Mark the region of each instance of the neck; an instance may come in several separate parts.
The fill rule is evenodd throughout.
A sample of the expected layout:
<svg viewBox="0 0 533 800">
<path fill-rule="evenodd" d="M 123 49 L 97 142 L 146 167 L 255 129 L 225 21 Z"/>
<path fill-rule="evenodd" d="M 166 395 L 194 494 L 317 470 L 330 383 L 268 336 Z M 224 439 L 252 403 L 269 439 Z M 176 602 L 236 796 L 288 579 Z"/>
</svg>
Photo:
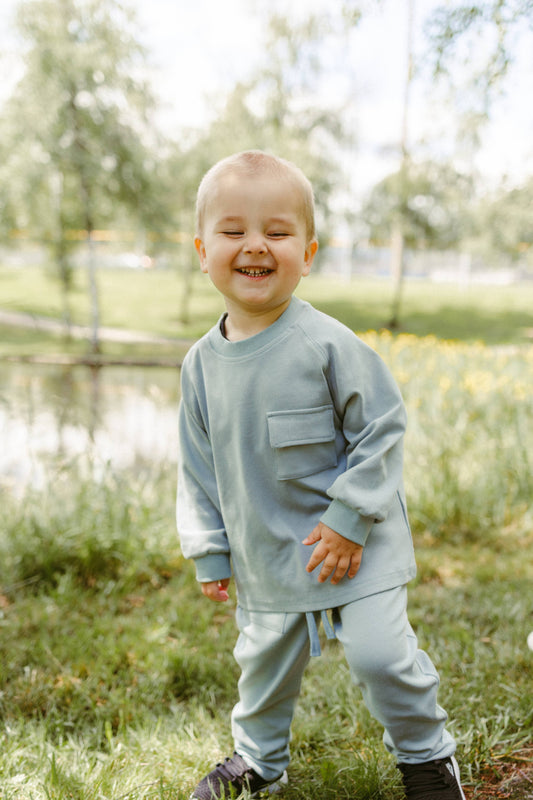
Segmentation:
<svg viewBox="0 0 533 800">
<path fill-rule="evenodd" d="M 251 313 L 243 313 L 242 311 L 233 309 L 228 306 L 227 310 L 228 314 L 225 320 L 225 335 L 228 340 L 234 342 L 241 341 L 257 334 L 263 331 L 275 322 L 284 312 L 290 304 L 292 298 L 289 298 L 286 302 L 270 311 L 258 312 L 257 314 Z"/>
</svg>

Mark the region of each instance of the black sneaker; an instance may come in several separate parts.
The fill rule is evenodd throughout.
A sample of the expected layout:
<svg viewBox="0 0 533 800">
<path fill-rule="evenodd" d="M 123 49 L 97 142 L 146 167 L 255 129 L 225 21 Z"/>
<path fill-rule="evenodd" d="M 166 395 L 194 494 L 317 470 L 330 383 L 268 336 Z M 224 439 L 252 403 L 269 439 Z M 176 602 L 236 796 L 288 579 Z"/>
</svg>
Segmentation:
<svg viewBox="0 0 533 800">
<path fill-rule="evenodd" d="M 286 784 L 288 781 L 286 772 L 272 781 L 266 781 L 251 768 L 246 763 L 239 754 L 235 753 L 231 758 L 226 758 L 224 762 L 216 765 L 215 769 L 206 776 L 197 786 L 191 795 L 190 800 L 219 800 L 223 798 L 238 798 L 244 790 L 253 797 L 257 797 L 263 792 L 273 794 L 281 788 L 281 784 Z"/>
<path fill-rule="evenodd" d="M 454 757 L 441 759 L 417 764 L 398 763 L 398 767 L 401 771 L 407 800 L 466 800 L 461 787 L 458 766 Z"/>
</svg>

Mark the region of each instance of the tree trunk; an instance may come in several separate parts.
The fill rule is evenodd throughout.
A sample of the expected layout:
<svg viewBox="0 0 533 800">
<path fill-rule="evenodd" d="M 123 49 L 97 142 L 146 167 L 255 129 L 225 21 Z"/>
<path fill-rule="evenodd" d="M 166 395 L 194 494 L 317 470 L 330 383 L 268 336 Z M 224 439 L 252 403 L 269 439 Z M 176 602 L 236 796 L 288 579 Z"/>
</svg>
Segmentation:
<svg viewBox="0 0 533 800">
<path fill-rule="evenodd" d="M 391 313 L 388 328 L 397 329 L 400 325 L 402 293 L 404 274 L 404 264 L 405 236 L 404 229 L 407 211 L 408 195 L 408 175 L 409 153 L 408 130 L 410 98 L 410 93 L 413 76 L 413 42 L 414 10 L 415 0 L 408 0 L 407 41 L 407 67 L 404 88 L 402 122 L 400 146 L 401 152 L 400 180 L 398 201 L 399 205 L 398 214 L 391 233 L 391 272 L 393 283 L 393 295 Z"/>
<path fill-rule="evenodd" d="M 99 329 L 100 323 L 99 296 L 97 280 L 97 274 L 95 244 L 93 236 L 94 227 L 90 192 L 85 180 L 83 170 L 80 170 L 80 182 L 83 200 L 84 208 L 88 262 L 88 275 L 91 318 L 90 352 L 94 354 L 100 353 Z"/>
<path fill-rule="evenodd" d="M 59 170 L 54 172 L 50 179 L 52 200 L 56 218 L 55 223 L 55 239 L 52 244 L 53 257 L 57 265 L 61 289 L 62 311 L 62 317 L 65 328 L 65 339 L 68 343 L 71 339 L 71 332 L 72 318 L 70 304 L 70 291 L 72 280 L 72 271 L 67 258 L 68 254 L 66 245 L 63 215 L 63 174 Z"/>
<path fill-rule="evenodd" d="M 68 263 L 63 240 L 57 243 L 57 255 L 56 255 L 59 273 L 61 287 L 62 307 L 62 316 L 65 329 L 65 339 L 68 343 L 72 338 L 72 317 L 70 303 L 71 269 Z"/>
<path fill-rule="evenodd" d="M 90 167 L 85 163 L 85 155 L 87 148 L 82 135 L 83 125 L 79 118 L 76 102 L 77 88 L 74 84 L 70 88 L 70 105 L 74 143 L 75 162 L 78 174 L 83 212 L 85 223 L 88 263 L 88 275 L 91 317 L 90 351 L 94 354 L 100 353 L 99 330 L 100 315 L 99 308 L 99 296 L 97 283 L 95 250 L 93 237 L 94 225 L 92 194 L 92 186 L 89 171 Z"/>
<path fill-rule="evenodd" d="M 193 277 L 196 270 L 197 254 L 193 244 L 188 250 L 189 254 L 182 266 L 182 291 L 180 303 L 179 320 L 182 324 L 188 324 L 190 319 L 190 302 L 193 291 Z"/>
<path fill-rule="evenodd" d="M 88 266 L 89 286 L 91 310 L 91 330 L 90 347 L 91 353 L 96 354 L 100 352 L 99 331 L 100 321 L 99 300 L 99 296 L 96 273 L 96 258 L 92 227 L 87 233 L 88 257 Z"/>
<path fill-rule="evenodd" d="M 392 331 L 398 329 L 400 325 L 400 319 L 404 270 L 404 236 L 401 224 L 398 221 L 394 226 L 391 237 L 391 267 L 393 286 L 393 297 L 392 302 L 391 315 L 388 326 Z"/>
</svg>

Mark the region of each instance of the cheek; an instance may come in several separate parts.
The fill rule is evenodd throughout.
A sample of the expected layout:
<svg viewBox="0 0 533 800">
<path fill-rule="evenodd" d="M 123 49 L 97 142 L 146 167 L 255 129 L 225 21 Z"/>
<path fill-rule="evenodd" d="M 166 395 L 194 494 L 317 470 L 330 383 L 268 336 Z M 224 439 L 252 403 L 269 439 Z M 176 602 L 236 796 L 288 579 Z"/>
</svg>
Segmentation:
<svg viewBox="0 0 533 800">
<path fill-rule="evenodd" d="M 299 248 L 293 248 L 291 252 L 287 254 L 293 272 L 301 274 L 306 274 L 310 267 L 310 262 L 307 258 L 305 248 L 297 247 Z"/>
<path fill-rule="evenodd" d="M 212 261 L 218 263 L 223 263 L 223 264 L 231 262 L 238 252 L 239 250 L 234 241 L 228 240 L 226 241 L 217 241 L 215 245 L 211 249 L 209 253 Z"/>
<path fill-rule="evenodd" d="M 228 256 L 223 247 L 217 246 L 208 247 L 204 253 L 204 256 L 201 263 L 203 271 L 216 271 L 223 267 L 228 261 Z"/>
</svg>

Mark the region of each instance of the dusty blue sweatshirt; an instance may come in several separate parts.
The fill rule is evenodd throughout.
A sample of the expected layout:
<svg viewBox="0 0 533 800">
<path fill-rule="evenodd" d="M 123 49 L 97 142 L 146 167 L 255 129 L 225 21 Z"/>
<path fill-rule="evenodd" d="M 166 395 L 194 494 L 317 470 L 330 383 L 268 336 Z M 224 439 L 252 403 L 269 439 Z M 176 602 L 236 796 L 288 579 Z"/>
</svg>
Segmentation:
<svg viewBox="0 0 533 800">
<path fill-rule="evenodd" d="M 311 611 L 337 607 L 358 598 L 404 584 L 416 575 L 413 548 L 405 507 L 402 476 L 402 444 L 406 418 L 400 392 L 381 358 L 343 325 L 295 297 L 283 315 L 271 327 L 243 341 L 228 342 L 217 325 L 191 348 L 182 365 L 182 395 L 179 414 L 179 442 L 177 520 L 183 554 L 195 560 L 198 581 L 212 581 L 234 576 L 240 605 L 251 611 Z M 351 540 L 364 546 L 362 564 L 355 579 L 344 578 L 338 585 L 317 583 L 318 568 L 310 575 L 305 569 L 313 548 L 300 543 L 320 521 Z"/>
</svg>

